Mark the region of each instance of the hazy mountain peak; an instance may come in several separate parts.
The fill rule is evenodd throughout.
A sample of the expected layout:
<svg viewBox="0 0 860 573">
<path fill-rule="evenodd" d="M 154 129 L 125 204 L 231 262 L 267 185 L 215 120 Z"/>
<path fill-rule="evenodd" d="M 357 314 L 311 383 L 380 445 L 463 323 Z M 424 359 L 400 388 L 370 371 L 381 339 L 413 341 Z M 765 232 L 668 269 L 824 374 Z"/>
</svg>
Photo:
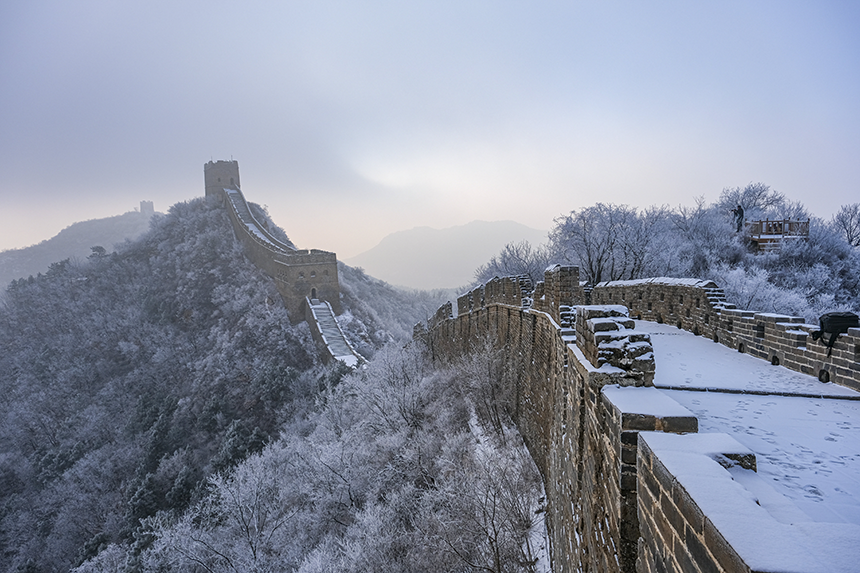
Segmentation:
<svg viewBox="0 0 860 573">
<path fill-rule="evenodd" d="M 374 248 L 344 261 L 349 265 L 362 267 L 369 274 L 392 284 L 421 289 L 450 288 L 461 286 L 472 281 L 475 269 L 496 254 L 508 243 L 526 240 L 536 245 L 546 241 L 546 231 L 534 229 L 513 221 L 486 221 L 476 220 L 465 224 L 441 229 L 424 226 L 396 232 L 384 237 Z"/>
</svg>

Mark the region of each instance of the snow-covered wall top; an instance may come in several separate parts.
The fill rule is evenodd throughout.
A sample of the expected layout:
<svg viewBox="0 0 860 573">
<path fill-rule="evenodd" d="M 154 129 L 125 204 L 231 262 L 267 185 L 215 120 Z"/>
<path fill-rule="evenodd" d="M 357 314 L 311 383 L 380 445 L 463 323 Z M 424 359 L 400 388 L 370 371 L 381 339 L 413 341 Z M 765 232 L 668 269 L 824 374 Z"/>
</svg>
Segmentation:
<svg viewBox="0 0 860 573">
<path fill-rule="evenodd" d="M 712 281 L 689 278 L 663 278 L 605 282 L 596 285 L 591 293 L 591 302 L 595 304 L 620 304 L 630 308 L 630 317 L 668 324 L 709 338 L 726 346 L 802 373 L 814 375 L 824 382 L 833 382 L 860 391 L 860 329 L 853 329 L 839 337 L 832 349 L 811 339 L 810 333 L 817 330 L 818 326 L 805 324 L 805 318 L 752 310 L 742 310 L 727 301 L 724 292 Z"/>
<path fill-rule="evenodd" d="M 692 278 L 655 277 L 630 280 L 606 281 L 597 284 L 596 287 L 626 287 L 646 285 L 687 286 L 701 288 L 718 288 L 714 281 Z"/>
</svg>

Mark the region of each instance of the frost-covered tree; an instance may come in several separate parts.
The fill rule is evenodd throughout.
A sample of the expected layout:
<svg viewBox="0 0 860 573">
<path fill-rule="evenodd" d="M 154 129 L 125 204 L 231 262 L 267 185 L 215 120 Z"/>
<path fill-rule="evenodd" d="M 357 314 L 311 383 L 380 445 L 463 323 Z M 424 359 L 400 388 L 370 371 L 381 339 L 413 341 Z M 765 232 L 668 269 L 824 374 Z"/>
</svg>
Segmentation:
<svg viewBox="0 0 860 573">
<path fill-rule="evenodd" d="M 724 188 L 721 193 L 715 205 L 716 209 L 725 216 L 731 216 L 731 210 L 740 205 L 743 209 L 747 220 L 762 218 L 766 217 L 768 213 L 774 212 L 785 204 L 786 200 L 783 194 L 760 182 L 751 183 L 743 187 Z"/>
<path fill-rule="evenodd" d="M 129 547 L 129 556 L 142 571 L 245 571 L 355 572 L 384 570 L 458 572 L 472 570 L 507 572 L 532 571 L 539 549 L 531 544 L 540 525 L 535 516 L 541 494 L 539 474 L 504 413 L 498 431 L 475 406 L 476 380 L 463 381 L 475 374 L 457 364 L 441 369 L 432 365 L 420 344 L 404 347 L 390 345 L 375 355 L 365 370 L 348 374 L 325 388 L 316 408 L 304 422 L 293 421 L 277 441 L 220 476 L 209 480 L 209 494 L 178 518 L 165 512 L 146 521 L 150 543 L 136 557 Z M 78 569 L 80 573 L 101 570 L 100 555 Z M 473 361 L 476 365 L 496 360 L 490 356 Z M 106 557 L 114 558 L 113 548 L 108 547 Z"/>
<path fill-rule="evenodd" d="M 534 283 L 543 280 L 545 270 L 549 265 L 552 257 L 546 245 L 533 246 L 527 241 L 509 243 L 496 255 L 475 271 L 475 282 L 483 284 L 495 277 L 518 276 L 527 276 Z"/>
<path fill-rule="evenodd" d="M 844 238 L 847 243 L 853 247 L 860 247 L 860 202 L 841 206 L 840 209 L 833 217 L 830 224 L 832 228 Z"/>
<path fill-rule="evenodd" d="M 592 283 L 610 280 L 625 280 L 638 278 L 657 261 L 653 247 L 665 233 L 668 211 L 664 208 L 653 207 L 641 212 L 637 208 L 621 205 L 599 203 L 593 206 L 580 209 L 555 220 L 555 226 L 550 233 L 550 247 L 554 260 L 579 266 L 581 276 Z"/>
</svg>

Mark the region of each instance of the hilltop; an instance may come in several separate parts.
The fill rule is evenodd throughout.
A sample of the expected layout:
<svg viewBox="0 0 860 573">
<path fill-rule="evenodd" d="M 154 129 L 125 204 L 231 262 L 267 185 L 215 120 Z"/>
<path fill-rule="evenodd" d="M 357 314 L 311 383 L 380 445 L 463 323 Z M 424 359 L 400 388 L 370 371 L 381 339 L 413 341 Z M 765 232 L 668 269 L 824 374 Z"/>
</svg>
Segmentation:
<svg viewBox="0 0 860 573">
<path fill-rule="evenodd" d="M 0 285 L 4 286 L 14 279 L 23 278 L 45 272 L 52 263 L 65 259 L 83 259 L 91 255 L 93 246 L 101 246 L 108 252 L 112 252 L 117 244 L 140 237 L 148 229 L 152 213 L 144 213 L 137 211 L 131 211 L 120 215 L 74 223 L 51 238 L 29 247 L 0 251 Z"/>
</svg>

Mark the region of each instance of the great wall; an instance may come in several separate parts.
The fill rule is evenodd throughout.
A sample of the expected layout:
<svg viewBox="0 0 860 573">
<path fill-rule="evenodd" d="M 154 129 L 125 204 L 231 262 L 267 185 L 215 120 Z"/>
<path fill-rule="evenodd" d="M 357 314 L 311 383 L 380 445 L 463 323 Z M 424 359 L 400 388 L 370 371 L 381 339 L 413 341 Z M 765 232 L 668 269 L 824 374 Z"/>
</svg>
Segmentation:
<svg viewBox="0 0 860 573">
<path fill-rule="evenodd" d="M 320 250 L 299 250 L 275 238 L 265 224 L 254 217 L 240 188 L 238 162 L 220 160 L 207 162 L 204 167 L 205 195 L 219 201 L 227 211 L 236 236 L 244 248 L 246 255 L 255 265 L 272 278 L 283 300 L 292 321 L 306 320 L 310 326 L 312 335 L 322 350 L 324 358 L 340 360 L 352 367 L 364 361 L 347 340 L 337 321 L 336 315 L 341 313 L 340 293 L 336 254 Z"/>
<path fill-rule="evenodd" d="M 703 421 L 673 398 L 672 387 L 662 386 L 648 325 L 668 325 L 731 349 L 846 389 L 843 393 L 801 387 L 763 390 L 688 386 L 684 390 L 708 398 L 726 393 L 857 403 L 860 389 L 860 328 L 841 335 L 831 350 L 810 338 L 817 327 L 801 318 L 735 309 L 714 282 L 692 279 L 659 278 L 601 283 L 586 289 L 576 267 L 554 265 L 536 285 L 524 277 L 496 278 L 439 308 L 426 324 L 416 324 L 413 337 L 426 343 L 435 360 L 444 363 L 492 344 L 503 360 L 503 383 L 514 398 L 511 414 L 543 478 L 552 570 L 557 573 L 580 572 L 768 572 L 805 573 L 860 570 L 860 523 L 813 522 L 772 493 L 757 474 L 757 454 L 726 433 L 698 433 Z M 240 190 L 237 162 L 218 161 L 205 164 L 206 195 L 221 201 L 250 259 L 274 280 L 293 321 L 306 319 L 326 356 L 357 366 L 362 360 L 343 335 L 335 319 L 340 307 L 336 255 L 321 250 L 298 250 L 277 240 L 252 214 Z"/>
<path fill-rule="evenodd" d="M 444 304 L 426 324 L 415 325 L 414 337 L 425 341 L 435 359 L 444 362 L 492 343 L 500 352 L 506 388 L 515 397 L 512 415 L 543 478 L 547 500 L 547 523 L 553 572 L 651 572 L 772 571 L 806 573 L 814 571 L 856 571 L 860 526 L 856 523 L 818 523 L 803 517 L 784 518 L 780 503 L 750 492 L 770 491 L 756 472 L 756 454 L 726 433 L 698 433 L 700 420 L 653 382 L 661 364 L 655 358 L 646 321 L 637 325 L 633 318 L 669 324 L 734 349 L 792 369 L 856 390 L 860 388 L 860 328 L 840 336 L 828 357 L 828 348 L 809 339 L 816 327 L 801 318 L 739 310 L 727 302 L 722 292 L 713 282 L 690 279 L 655 279 L 601 283 L 588 292 L 580 282 L 577 267 L 555 266 L 546 270 L 544 280 L 533 286 L 521 277 L 498 278 L 459 297 L 456 305 Z M 774 392 L 749 390 L 764 395 L 856 401 L 860 395 L 846 390 L 840 395 L 803 388 Z M 727 392 L 720 388 L 688 387 L 706 402 L 710 392 Z M 845 540 L 838 552 L 831 551 L 833 538 Z"/>
</svg>

